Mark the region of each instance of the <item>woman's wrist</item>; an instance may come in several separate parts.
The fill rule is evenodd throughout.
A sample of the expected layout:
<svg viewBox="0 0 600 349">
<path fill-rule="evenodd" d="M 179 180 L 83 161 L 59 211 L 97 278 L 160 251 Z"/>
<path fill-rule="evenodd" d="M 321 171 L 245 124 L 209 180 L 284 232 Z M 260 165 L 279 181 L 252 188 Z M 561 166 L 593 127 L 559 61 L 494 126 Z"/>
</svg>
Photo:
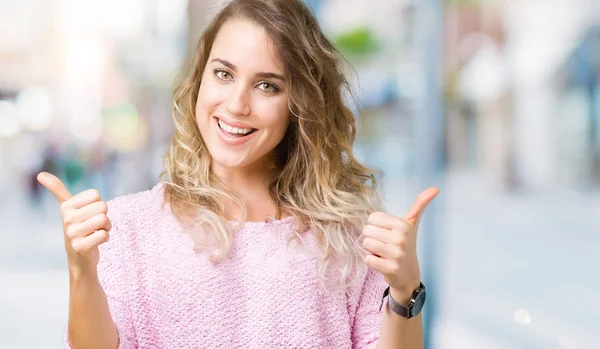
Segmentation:
<svg viewBox="0 0 600 349">
<path fill-rule="evenodd" d="M 86 284 L 99 282 L 96 268 L 86 270 L 82 270 L 77 268 L 70 268 L 69 273 L 70 283 L 84 283 Z"/>
<path fill-rule="evenodd" d="M 419 280 L 414 286 L 408 287 L 404 289 L 398 289 L 391 287 L 390 288 L 390 294 L 393 299 L 398 303 L 404 306 L 407 306 L 411 298 L 411 297 L 415 290 L 419 288 L 420 282 Z M 409 284 L 413 286 L 413 283 Z"/>
</svg>

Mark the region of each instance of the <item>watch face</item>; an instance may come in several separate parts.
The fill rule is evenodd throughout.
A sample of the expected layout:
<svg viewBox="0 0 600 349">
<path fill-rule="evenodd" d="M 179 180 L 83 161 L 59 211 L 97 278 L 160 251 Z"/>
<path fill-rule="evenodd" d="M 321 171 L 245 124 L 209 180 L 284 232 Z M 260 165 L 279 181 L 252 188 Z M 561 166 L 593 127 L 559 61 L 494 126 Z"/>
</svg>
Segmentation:
<svg viewBox="0 0 600 349">
<path fill-rule="evenodd" d="M 411 316 L 417 316 L 421 311 L 424 305 L 426 297 L 426 293 L 423 289 L 416 297 L 414 301 L 413 305 L 411 308 Z"/>
</svg>

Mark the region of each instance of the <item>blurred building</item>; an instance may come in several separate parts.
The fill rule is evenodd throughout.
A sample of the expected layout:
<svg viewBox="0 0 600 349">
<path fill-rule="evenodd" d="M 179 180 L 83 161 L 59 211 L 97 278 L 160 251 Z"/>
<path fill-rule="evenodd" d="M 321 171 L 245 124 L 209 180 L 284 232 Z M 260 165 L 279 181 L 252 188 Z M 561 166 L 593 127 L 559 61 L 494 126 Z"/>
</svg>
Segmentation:
<svg viewBox="0 0 600 349">
<path fill-rule="evenodd" d="M 450 166 L 465 166 L 479 170 L 495 186 L 506 189 L 547 189 L 559 187 L 582 189 L 598 184 L 598 172 L 592 143 L 597 139 L 593 110 L 597 109 L 595 100 L 589 97 L 575 101 L 565 89 L 564 84 L 554 77 L 560 75 L 572 54 L 594 60 L 593 50 L 583 51 L 577 48 L 580 42 L 587 42 L 586 47 L 597 47 L 597 43 L 589 43 L 589 33 L 597 19 L 591 14 L 589 1 L 566 1 L 452 2 L 446 8 L 446 42 L 448 150 Z M 597 66 L 585 68 L 584 62 L 578 61 L 578 76 L 588 80 L 588 86 L 597 86 L 598 78 Z M 586 109 L 587 116 L 581 118 L 572 108 Z M 570 115 L 561 113 L 567 102 Z"/>
<path fill-rule="evenodd" d="M 352 79 L 358 99 L 356 152 L 361 160 L 384 171 L 385 192 L 390 214 L 401 214 L 411 204 L 412 194 L 421 189 L 414 179 L 421 145 L 415 134 L 420 102 L 433 91 L 425 89 L 428 65 L 443 65 L 443 141 L 444 177 L 438 180 L 443 192 L 438 201 L 444 208 L 434 241 L 439 250 L 436 281 L 441 286 L 438 341 L 441 348 L 549 348 L 576 349 L 597 348 L 600 305 L 595 296 L 599 285 L 594 276 L 599 245 L 600 133 L 600 2 L 596 0 L 450 0 L 446 1 L 398 0 L 305 0 L 318 17 L 326 34 L 357 71 Z M 0 0 L 0 220 L 0 281 L 0 306 L 0 346 L 61 347 L 60 339 L 68 308 L 68 281 L 64 276 L 65 263 L 56 202 L 36 185 L 35 176 L 42 169 L 62 177 L 73 192 L 92 187 L 100 189 L 105 199 L 145 189 L 155 184 L 173 128 L 171 96 L 183 64 L 190 55 L 210 17 L 226 0 Z M 429 28 L 418 20 L 425 4 L 443 6 L 443 53 L 435 57 L 423 57 L 420 31 Z M 56 307 L 44 317 L 39 311 L 49 305 Z"/>
</svg>

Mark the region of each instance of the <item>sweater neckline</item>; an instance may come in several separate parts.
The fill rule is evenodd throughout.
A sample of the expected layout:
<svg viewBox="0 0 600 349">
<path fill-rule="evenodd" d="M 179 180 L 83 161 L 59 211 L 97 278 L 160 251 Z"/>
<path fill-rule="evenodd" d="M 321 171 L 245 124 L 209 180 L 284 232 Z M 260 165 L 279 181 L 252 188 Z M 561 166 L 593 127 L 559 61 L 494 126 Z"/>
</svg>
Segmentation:
<svg viewBox="0 0 600 349">
<path fill-rule="evenodd" d="M 265 227 L 278 226 L 293 222 L 295 218 L 294 214 L 289 216 L 285 217 L 278 220 L 262 221 L 246 221 L 241 224 L 241 228 L 258 228 Z M 233 225 L 239 222 L 235 221 L 227 220 L 227 222 Z"/>
<path fill-rule="evenodd" d="M 240 228 L 263 228 L 277 226 L 285 225 L 291 223 L 295 221 L 295 215 L 290 215 L 288 216 L 277 220 L 265 221 L 246 221 L 241 224 Z M 163 191 L 166 183 L 163 181 L 159 181 L 152 190 Z M 238 223 L 237 221 L 227 220 L 225 221 L 232 225 Z"/>
</svg>

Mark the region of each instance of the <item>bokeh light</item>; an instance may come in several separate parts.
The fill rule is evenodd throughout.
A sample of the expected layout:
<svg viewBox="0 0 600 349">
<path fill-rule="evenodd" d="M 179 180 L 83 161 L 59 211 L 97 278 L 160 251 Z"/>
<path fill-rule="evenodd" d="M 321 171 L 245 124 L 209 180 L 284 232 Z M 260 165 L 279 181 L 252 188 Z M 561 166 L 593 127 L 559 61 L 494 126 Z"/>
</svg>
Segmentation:
<svg viewBox="0 0 600 349">
<path fill-rule="evenodd" d="M 47 89 L 40 87 L 31 87 L 25 89 L 18 94 L 16 101 L 21 121 L 24 127 L 34 131 L 41 131 L 50 127 L 53 121 L 53 106 L 52 97 Z"/>
<path fill-rule="evenodd" d="M 19 110 L 15 103 L 10 101 L 0 101 L 0 137 L 9 137 L 16 136 L 21 130 L 21 125 L 19 121 Z"/>
<path fill-rule="evenodd" d="M 519 309 L 515 312 L 514 317 L 515 321 L 517 324 L 524 325 L 530 324 L 532 320 L 531 316 L 528 310 L 524 309 Z"/>
<path fill-rule="evenodd" d="M 401 216 L 424 186 L 440 186 L 441 194 L 427 209 L 419 236 L 419 255 L 424 282 L 429 288 L 425 325 L 432 349 L 474 349 L 535 348 L 590 349 L 599 347 L 600 301 L 596 266 L 600 264 L 600 92 L 600 0 L 521 1 L 517 0 L 304 0 L 314 10 L 327 36 L 353 67 L 350 79 L 359 105 L 350 104 L 357 124 L 356 156 L 366 165 L 384 171 L 380 180 L 386 211 Z M 175 128 L 172 119 L 172 92 L 181 79 L 179 73 L 211 15 L 228 0 L 24 0 L 0 2 L 0 241 L 0 348 L 63 348 L 60 338 L 68 315 L 68 276 L 56 200 L 36 184 L 35 175 L 43 169 L 59 176 L 73 193 L 96 187 L 106 199 L 147 189 L 155 184 Z"/>
</svg>

